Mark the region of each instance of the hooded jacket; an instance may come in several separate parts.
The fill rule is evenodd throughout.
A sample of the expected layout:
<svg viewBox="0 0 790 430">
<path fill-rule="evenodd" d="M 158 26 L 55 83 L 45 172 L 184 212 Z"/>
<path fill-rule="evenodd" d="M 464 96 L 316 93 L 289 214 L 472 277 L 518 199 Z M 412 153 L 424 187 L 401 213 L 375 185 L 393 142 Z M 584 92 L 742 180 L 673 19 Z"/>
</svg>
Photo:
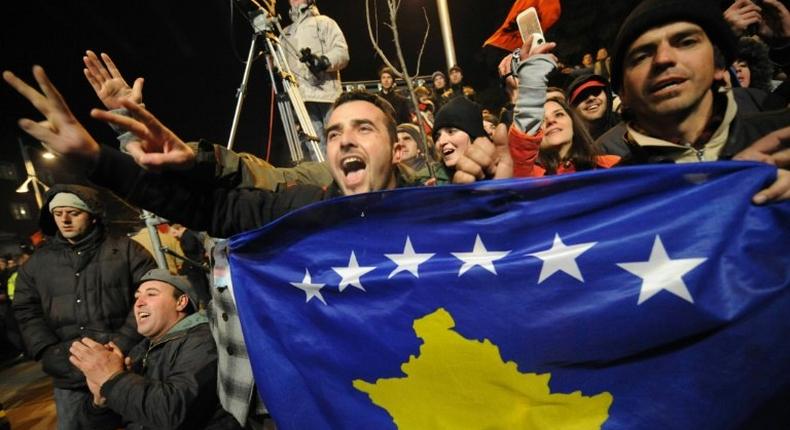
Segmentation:
<svg viewBox="0 0 790 430">
<path fill-rule="evenodd" d="M 138 244 L 125 237 L 113 238 L 106 235 L 102 222 L 103 208 L 95 189 L 75 185 L 56 185 L 48 191 L 40 219 L 40 225 L 45 234 L 53 235 L 19 270 L 13 306 L 29 356 L 42 361 L 43 370 L 54 378 L 55 387 L 69 389 L 85 387 L 84 375 L 69 362 L 69 347 L 74 340 L 81 337 L 89 337 L 101 344 L 113 340 L 122 350 L 127 351 L 140 340 L 132 310 L 136 282 L 149 270 L 156 267 L 151 255 Z M 73 244 L 61 236 L 48 209 L 49 202 L 58 192 L 68 192 L 77 195 L 93 210 L 96 222 L 84 238 Z"/>
<path fill-rule="evenodd" d="M 348 46 L 342 31 L 334 20 L 326 16 L 320 14 L 316 6 L 304 6 L 291 9 L 291 14 L 292 23 L 283 30 L 283 47 L 285 51 L 289 67 L 298 80 L 300 92 L 305 102 L 333 103 L 342 91 L 339 71 L 347 66 L 349 59 Z M 299 61 L 300 53 L 303 48 L 309 48 L 311 53 L 319 57 L 326 56 L 330 64 L 328 69 L 321 72 L 316 76 L 311 72 L 306 64 Z"/>
</svg>

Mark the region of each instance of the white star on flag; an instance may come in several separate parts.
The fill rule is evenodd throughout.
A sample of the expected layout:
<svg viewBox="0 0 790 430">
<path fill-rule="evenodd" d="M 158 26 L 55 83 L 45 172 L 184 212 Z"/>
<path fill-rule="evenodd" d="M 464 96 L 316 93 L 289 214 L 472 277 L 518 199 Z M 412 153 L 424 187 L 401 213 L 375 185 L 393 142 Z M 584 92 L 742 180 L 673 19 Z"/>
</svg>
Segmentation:
<svg viewBox="0 0 790 430">
<path fill-rule="evenodd" d="M 475 266 L 479 266 L 496 275 L 497 273 L 493 263 L 495 261 L 503 258 L 508 255 L 511 251 L 488 251 L 482 241 L 479 234 L 476 237 L 474 246 L 472 252 L 464 252 L 450 253 L 454 256 L 464 262 L 459 271 L 459 277 Z"/>
<path fill-rule="evenodd" d="M 321 301 L 325 305 L 327 304 L 319 290 L 326 284 L 316 284 L 312 283 L 311 276 L 308 269 L 305 269 L 305 277 L 301 283 L 297 282 L 291 282 L 291 285 L 299 289 L 304 291 L 306 295 L 306 303 L 310 301 L 314 297 Z"/>
<path fill-rule="evenodd" d="M 552 247 L 547 250 L 529 254 L 527 255 L 537 257 L 543 261 L 539 278 L 538 285 L 555 273 L 561 271 L 569 275 L 582 282 L 584 281 L 576 260 L 579 256 L 594 246 L 597 242 L 584 243 L 570 246 L 564 244 L 558 233 L 555 233 Z"/>
<path fill-rule="evenodd" d="M 350 257 L 349 262 L 347 267 L 331 267 L 342 279 L 338 285 L 340 293 L 348 286 L 352 286 L 365 292 L 365 290 L 360 281 L 360 277 L 375 269 L 375 267 L 359 267 L 354 251 L 352 251 Z"/>
<path fill-rule="evenodd" d="M 388 280 L 398 273 L 405 271 L 409 272 L 419 279 L 418 270 L 419 265 L 423 263 L 436 254 L 430 253 L 415 253 L 409 237 L 408 235 L 407 237 L 403 253 L 399 254 L 385 254 L 385 256 L 395 263 L 397 266 L 388 277 Z"/>
<path fill-rule="evenodd" d="M 657 234 L 649 258 L 646 262 L 617 263 L 618 266 L 643 279 L 637 304 L 641 304 L 662 290 L 666 290 L 693 304 L 693 299 L 682 278 L 687 273 L 705 261 L 705 258 L 670 259 L 659 236 Z"/>
</svg>

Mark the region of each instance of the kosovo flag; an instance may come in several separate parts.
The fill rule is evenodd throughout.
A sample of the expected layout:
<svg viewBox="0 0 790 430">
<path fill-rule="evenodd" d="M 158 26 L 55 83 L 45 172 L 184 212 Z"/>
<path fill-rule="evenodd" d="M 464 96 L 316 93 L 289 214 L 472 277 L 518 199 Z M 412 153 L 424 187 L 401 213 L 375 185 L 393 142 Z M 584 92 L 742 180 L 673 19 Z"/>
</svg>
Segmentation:
<svg viewBox="0 0 790 430">
<path fill-rule="evenodd" d="M 487 182 L 470 185 L 398 190 L 340 198 L 307 207 L 258 230 L 236 236 L 231 242 L 231 266 L 234 291 L 257 386 L 280 429 L 687 429 L 786 428 L 790 379 L 790 202 L 753 206 L 750 197 L 775 179 L 776 169 L 767 165 L 731 162 L 629 167 L 542 178 Z"/>
</svg>

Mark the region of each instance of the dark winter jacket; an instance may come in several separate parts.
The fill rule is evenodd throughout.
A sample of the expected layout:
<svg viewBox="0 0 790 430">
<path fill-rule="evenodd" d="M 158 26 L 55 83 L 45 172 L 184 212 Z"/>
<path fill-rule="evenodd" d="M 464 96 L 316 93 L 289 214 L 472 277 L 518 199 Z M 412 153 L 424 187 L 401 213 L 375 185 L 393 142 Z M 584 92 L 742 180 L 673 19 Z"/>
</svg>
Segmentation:
<svg viewBox="0 0 790 430">
<path fill-rule="evenodd" d="M 398 124 L 409 123 L 411 122 L 411 109 L 410 101 L 406 98 L 398 94 L 396 90 L 393 89 L 387 92 L 382 91 L 377 94 L 390 103 L 395 111 L 396 115 L 395 119 Z"/>
<path fill-rule="evenodd" d="M 81 337 L 89 337 L 103 344 L 111 340 L 126 352 L 140 340 L 132 310 L 136 282 L 149 270 L 156 266 L 150 254 L 138 244 L 126 238 L 108 238 L 99 220 L 88 235 L 73 245 L 57 234 L 33 254 L 28 262 L 19 269 L 13 308 L 30 356 L 42 361 L 43 370 L 54 378 L 54 386 L 61 388 L 79 388 L 85 386 L 84 375 L 69 363 L 69 347 L 74 340 Z M 47 203 L 58 192 L 65 191 L 75 193 L 92 208 L 99 208 L 94 190 L 75 186 L 55 186 L 47 194 Z M 48 217 L 42 213 L 42 230 L 51 232 L 52 225 L 43 220 Z M 45 204 L 43 212 L 49 213 Z"/>
<path fill-rule="evenodd" d="M 719 154 L 719 160 L 728 160 L 766 134 L 790 125 L 790 110 L 786 109 L 778 111 L 766 112 L 755 114 L 742 113 L 739 109 L 730 125 L 727 139 Z M 599 138 L 596 142 L 602 146 L 607 154 L 619 155 L 622 159 L 620 165 L 674 162 L 673 151 L 664 147 L 654 146 L 640 146 L 631 138 L 624 123 L 620 123 Z"/>
<path fill-rule="evenodd" d="M 156 173 L 145 171 L 135 164 L 132 158 L 110 147 L 102 146 L 98 162 L 90 178 L 95 183 L 108 188 L 128 202 L 153 211 L 159 215 L 194 230 L 205 231 L 214 237 L 226 237 L 264 225 L 296 209 L 318 201 L 341 195 L 335 183 L 327 188 L 310 185 L 284 185 L 273 191 L 243 188 L 238 189 L 230 178 L 214 179 L 217 166 L 208 160 L 199 160 L 195 168 L 185 172 L 170 172 Z M 199 154 L 214 154 L 212 145 L 206 142 L 200 143 L 207 148 Z"/>
<path fill-rule="evenodd" d="M 195 313 L 183 319 L 159 340 L 152 342 L 147 338 L 136 346 L 129 355 L 132 359 L 132 369 L 115 375 L 102 385 L 101 394 L 106 400 L 104 407 L 95 407 L 91 399 L 84 405 L 89 422 L 86 428 L 99 429 L 113 429 L 123 425 L 128 429 L 191 429 L 240 428 L 235 419 L 222 409 L 217 398 L 217 350 L 209 328 L 208 320 L 201 313 Z"/>
</svg>

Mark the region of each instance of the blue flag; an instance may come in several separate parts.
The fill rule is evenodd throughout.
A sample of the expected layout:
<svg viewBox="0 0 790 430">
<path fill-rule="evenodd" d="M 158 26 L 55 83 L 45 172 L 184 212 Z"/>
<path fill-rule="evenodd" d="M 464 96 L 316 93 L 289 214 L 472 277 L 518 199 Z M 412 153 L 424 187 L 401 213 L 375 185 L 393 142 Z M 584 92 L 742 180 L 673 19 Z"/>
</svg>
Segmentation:
<svg viewBox="0 0 790 430">
<path fill-rule="evenodd" d="M 258 388 L 280 429 L 565 429 L 709 429 L 746 428 L 781 423 L 790 386 L 790 269 L 790 204 L 751 205 L 751 196 L 775 180 L 776 169 L 766 165 L 732 162 L 630 167 L 527 180 L 494 181 L 470 185 L 397 190 L 341 198 L 309 206 L 260 229 L 236 236 L 231 243 L 231 270 L 238 309 Z"/>
</svg>

